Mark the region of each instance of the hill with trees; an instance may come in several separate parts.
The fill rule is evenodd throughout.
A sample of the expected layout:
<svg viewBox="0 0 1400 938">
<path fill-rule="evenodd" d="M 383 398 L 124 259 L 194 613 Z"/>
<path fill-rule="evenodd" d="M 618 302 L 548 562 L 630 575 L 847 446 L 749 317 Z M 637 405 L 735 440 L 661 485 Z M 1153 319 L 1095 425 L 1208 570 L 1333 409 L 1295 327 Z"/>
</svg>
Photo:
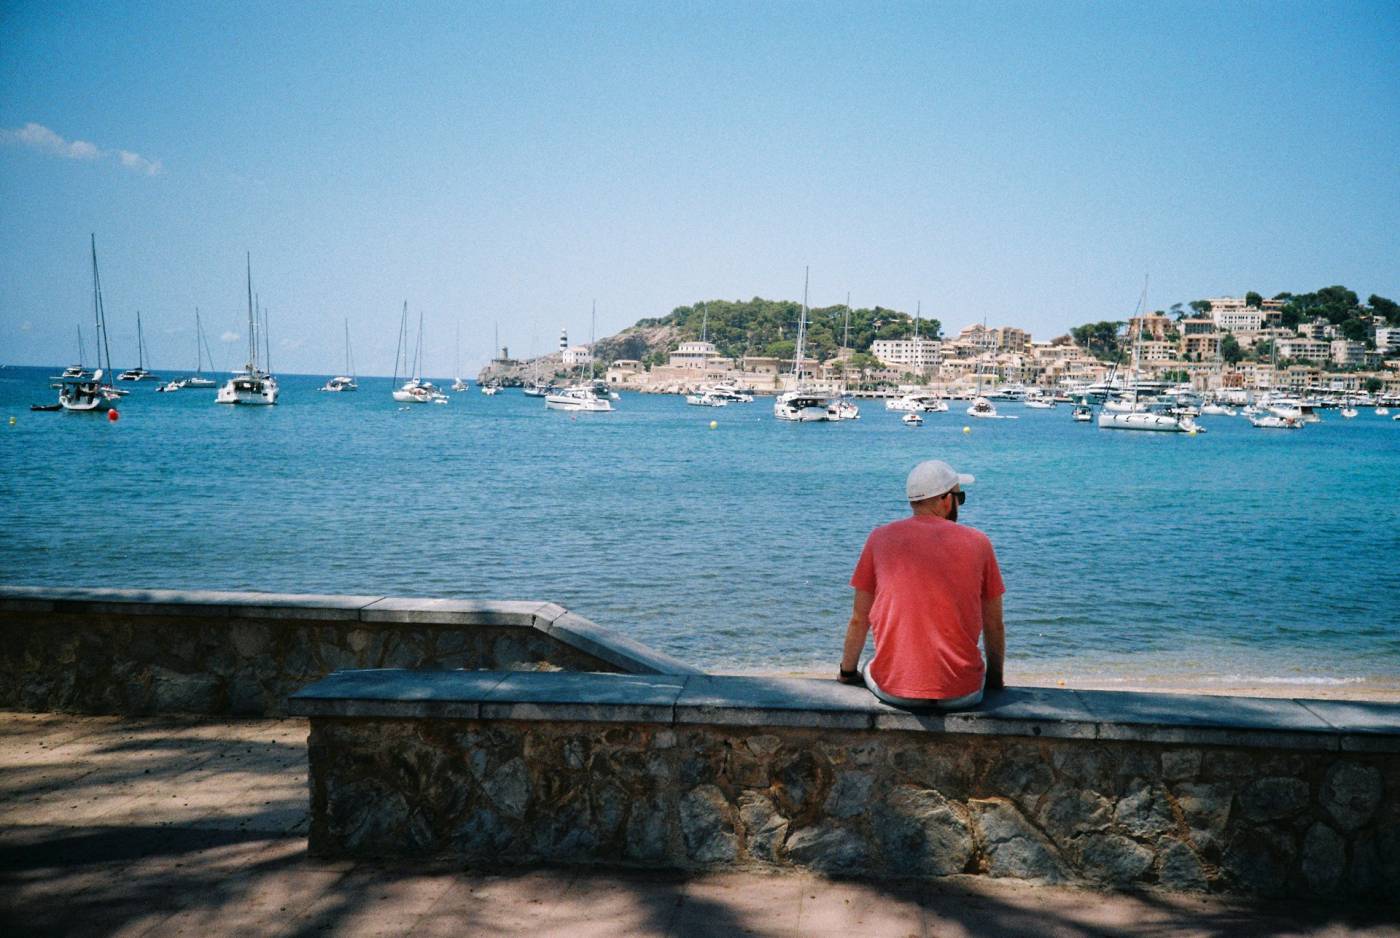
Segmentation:
<svg viewBox="0 0 1400 938">
<path fill-rule="evenodd" d="M 596 355 L 600 360 L 637 359 L 651 364 L 665 361 L 667 354 L 683 341 L 701 340 L 702 332 L 721 354 L 736 359 L 749 355 L 789 358 L 793 356 L 802 304 L 788 300 L 769 300 L 757 297 L 747 301 L 710 300 L 676 308 L 664 317 L 643 319 L 618 334 L 597 342 Z M 904 312 L 878 306 L 849 310 L 849 347 L 858 353 L 867 353 L 875 339 L 912 338 L 916 318 Z M 805 356 L 818 362 L 831 357 L 844 344 L 846 332 L 846 305 L 809 309 Z M 936 319 L 920 319 L 919 335 L 939 339 L 942 324 Z"/>
</svg>

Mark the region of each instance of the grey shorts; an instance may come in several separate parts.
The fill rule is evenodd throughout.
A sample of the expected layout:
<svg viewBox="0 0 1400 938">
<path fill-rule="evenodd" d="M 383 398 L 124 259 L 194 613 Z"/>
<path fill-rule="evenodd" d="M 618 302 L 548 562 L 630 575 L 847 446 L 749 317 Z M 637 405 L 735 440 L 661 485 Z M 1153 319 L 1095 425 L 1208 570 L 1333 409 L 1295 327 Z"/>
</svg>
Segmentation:
<svg viewBox="0 0 1400 938">
<path fill-rule="evenodd" d="M 893 705 L 903 707 L 943 710 L 956 710 L 970 708 L 982 702 L 985 685 L 985 669 L 982 687 L 970 694 L 961 697 L 940 699 L 922 698 L 907 698 L 887 693 L 880 688 L 869 671 L 870 658 L 861 665 L 860 670 L 867 687 L 878 699 Z"/>
</svg>

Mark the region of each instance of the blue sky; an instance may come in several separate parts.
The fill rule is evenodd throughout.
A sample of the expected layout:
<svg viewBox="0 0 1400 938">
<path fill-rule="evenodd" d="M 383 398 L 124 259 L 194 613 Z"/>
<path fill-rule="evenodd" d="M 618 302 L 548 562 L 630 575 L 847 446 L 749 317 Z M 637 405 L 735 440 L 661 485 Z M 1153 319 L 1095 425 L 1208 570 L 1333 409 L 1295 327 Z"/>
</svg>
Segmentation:
<svg viewBox="0 0 1400 938">
<path fill-rule="evenodd" d="M 89 232 L 96 232 L 116 365 L 130 364 L 138 308 L 157 367 L 190 367 L 195 306 L 203 312 L 219 366 L 236 364 L 244 325 L 243 256 L 252 252 L 255 286 L 271 309 L 277 369 L 321 373 L 340 367 L 342 321 L 348 317 L 361 373 L 390 372 L 401 303 L 426 313 L 430 374 L 447 375 L 460 322 L 464 371 L 488 357 L 494 325 L 514 353 L 552 348 L 561 325 L 585 339 L 595 298 L 599 335 L 704 298 L 800 297 L 804 265 L 812 268 L 812 302 L 922 308 L 954 330 L 973 321 L 1018 324 L 1045 339 L 1083 321 L 1124 317 L 1150 271 L 1153 307 L 1212 295 L 1311 290 L 1332 283 L 1400 299 L 1400 7 L 1393 3 L 849 3 L 358 4 L 10 3 L 0 6 L 0 362 L 60 365 L 74 357 L 75 324 L 90 328 Z"/>
</svg>

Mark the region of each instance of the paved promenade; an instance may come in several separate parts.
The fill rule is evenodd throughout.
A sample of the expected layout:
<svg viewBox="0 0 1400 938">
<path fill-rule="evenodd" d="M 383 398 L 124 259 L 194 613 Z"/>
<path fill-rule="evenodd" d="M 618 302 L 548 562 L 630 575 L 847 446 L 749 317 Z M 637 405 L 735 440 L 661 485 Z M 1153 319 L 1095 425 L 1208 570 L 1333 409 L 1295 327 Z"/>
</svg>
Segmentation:
<svg viewBox="0 0 1400 938">
<path fill-rule="evenodd" d="M 1096 935 L 1400 935 L 1394 909 L 1296 906 L 1155 893 L 1123 896 L 958 877 L 927 887 L 835 882 L 811 875 L 714 874 L 701 876 L 569 869 L 506 871 L 387 867 L 368 863 L 322 862 L 306 856 L 305 722 L 37 715 L 0 712 L 0 933 L 10 935 L 531 935 L 821 936 Z"/>
</svg>

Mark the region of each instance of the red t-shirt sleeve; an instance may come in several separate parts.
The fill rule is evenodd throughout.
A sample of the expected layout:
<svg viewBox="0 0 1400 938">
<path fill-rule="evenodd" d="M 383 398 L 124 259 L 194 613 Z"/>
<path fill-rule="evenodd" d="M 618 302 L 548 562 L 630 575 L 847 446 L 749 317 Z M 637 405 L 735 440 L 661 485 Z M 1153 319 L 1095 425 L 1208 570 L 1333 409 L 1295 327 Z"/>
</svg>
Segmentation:
<svg viewBox="0 0 1400 938">
<path fill-rule="evenodd" d="M 1006 591 L 991 542 L 989 539 L 986 543 L 986 554 L 983 571 L 982 582 L 982 599 L 987 600 L 1003 595 Z"/>
<path fill-rule="evenodd" d="M 857 590 L 872 593 L 876 592 L 876 577 L 871 538 L 868 537 L 850 581 L 850 585 Z"/>
</svg>

